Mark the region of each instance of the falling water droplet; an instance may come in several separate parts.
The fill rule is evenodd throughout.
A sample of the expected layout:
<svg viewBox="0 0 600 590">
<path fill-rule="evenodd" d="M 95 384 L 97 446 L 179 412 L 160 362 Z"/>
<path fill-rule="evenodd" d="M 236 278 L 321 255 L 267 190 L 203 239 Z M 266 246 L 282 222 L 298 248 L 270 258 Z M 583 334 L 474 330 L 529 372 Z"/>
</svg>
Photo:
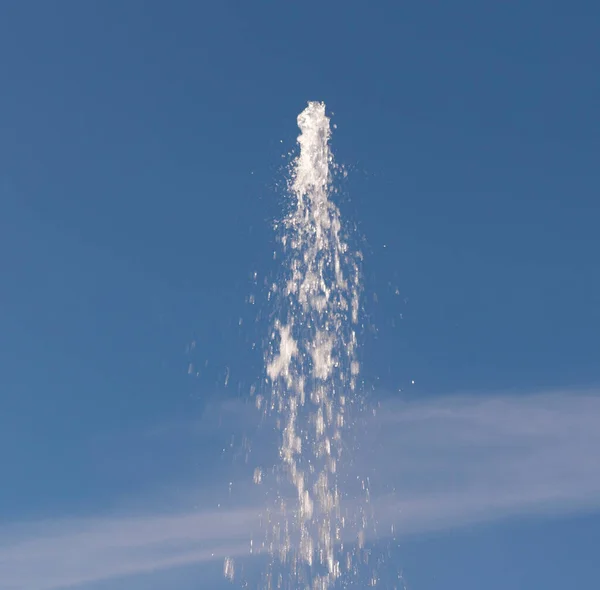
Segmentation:
<svg viewBox="0 0 600 590">
<path fill-rule="evenodd" d="M 233 582 L 235 575 L 235 568 L 233 558 L 227 557 L 224 561 L 224 574 L 225 578 Z"/>
</svg>

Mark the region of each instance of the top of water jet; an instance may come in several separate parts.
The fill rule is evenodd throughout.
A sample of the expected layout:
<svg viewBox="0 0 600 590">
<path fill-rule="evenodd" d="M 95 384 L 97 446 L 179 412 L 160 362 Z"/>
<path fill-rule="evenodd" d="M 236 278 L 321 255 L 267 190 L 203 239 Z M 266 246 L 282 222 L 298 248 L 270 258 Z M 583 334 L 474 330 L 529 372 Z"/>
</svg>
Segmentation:
<svg viewBox="0 0 600 590">
<path fill-rule="evenodd" d="M 300 154 L 295 164 L 294 176 L 291 188 L 298 197 L 307 196 L 314 202 L 327 200 L 327 187 L 330 181 L 330 169 L 331 155 L 329 145 L 329 140 L 331 135 L 330 120 L 325 113 L 325 104 L 321 102 L 309 102 L 307 108 L 298 115 L 298 125 L 301 131 L 298 141 L 300 148 Z"/>
</svg>

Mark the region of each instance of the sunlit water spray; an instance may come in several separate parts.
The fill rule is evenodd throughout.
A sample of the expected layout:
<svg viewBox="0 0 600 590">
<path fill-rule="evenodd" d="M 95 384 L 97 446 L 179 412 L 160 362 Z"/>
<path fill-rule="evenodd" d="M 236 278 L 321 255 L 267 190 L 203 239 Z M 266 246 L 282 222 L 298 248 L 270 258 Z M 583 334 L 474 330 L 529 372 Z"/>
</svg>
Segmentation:
<svg viewBox="0 0 600 590">
<path fill-rule="evenodd" d="M 331 126 L 323 103 L 311 102 L 299 116 L 299 152 L 288 168 L 286 212 L 277 227 L 283 263 L 267 294 L 272 317 L 265 350 L 265 371 L 263 387 L 250 387 L 258 408 L 263 411 L 266 425 L 275 421 L 279 438 L 274 469 L 255 468 L 253 483 L 264 486 L 268 507 L 261 515 L 263 537 L 249 539 L 250 554 L 266 555 L 269 562 L 258 587 L 252 583 L 258 578 L 228 557 L 223 563 L 223 575 L 232 582 L 240 582 L 243 588 L 262 590 L 345 590 L 372 587 L 406 590 L 401 573 L 389 564 L 393 545 L 379 542 L 370 499 L 370 481 L 352 461 L 364 404 L 363 387 L 358 387 L 357 331 L 361 325 L 361 252 L 352 247 L 352 236 L 332 199 L 337 192 L 335 180 L 346 172 L 335 164 L 330 148 Z M 367 533 L 372 543 L 366 545 Z"/>
<path fill-rule="evenodd" d="M 286 564 L 289 579 L 269 577 L 267 585 L 274 588 L 298 587 L 325 590 L 334 586 L 345 570 L 352 567 L 350 557 L 344 557 L 343 544 L 347 518 L 343 510 L 338 470 L 344 446 L 344 432 L 349 406 L 353 401 L 358 373 L 356 326 L 359 318 L 360 276 L 359 271 L 360 253 L 351 249 L 346 238 L 338 207 L 331 200 L 333 175 L 337 171 L 329 146 L 331 131 L 324 103 L 311 102 L 298 117 L 300 153 L 290 167 L 288 190 L 291 201 L 289 211 L 282 221 L 280 239 L 285 259 L 281 280 L 271 286 L 271 300 L 277 301 L 277 311 L 266 353 L 266 373 L 271 395 L 266 409 L 275 415 L 281 433 L 279 452 L 281 464 L 277 489 L 277 501 L 268 532 L 268 548 L 279 563 Z"/>
</svg>

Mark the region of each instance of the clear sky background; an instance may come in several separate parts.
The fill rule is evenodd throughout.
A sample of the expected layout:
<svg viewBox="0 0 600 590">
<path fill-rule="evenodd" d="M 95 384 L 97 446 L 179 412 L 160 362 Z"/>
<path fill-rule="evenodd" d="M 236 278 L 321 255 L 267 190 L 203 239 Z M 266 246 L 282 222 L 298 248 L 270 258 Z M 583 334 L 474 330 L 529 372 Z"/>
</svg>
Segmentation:
<svg viewBox="0 0 600 590">
<path fill-rule="evenodd" d="M 0 589 L 37 590 L 73 586 L 82 590 L 221 587 L 222 555 L 210 559 L 216 544 L 232 550 L 247 539 L 244 514 L 226 490 L 233 464 L 242 480 L 247 467 L 238 457 L 241 434 L 255 427 L 243 401 L 262 373 L 261 341 L 269 326 L 260 296 L 263 278 L 276 271 L 272 222 L 282 211 L 284 168 L 297 137 L 296 116 L 310 100 L 324 100 L 337 125 L 332 142 L 337 159 L 349 168 L 340 203 L 345 219 L 357 224 L 365 257 L 365 309 L 370 325 L 362 336 L 363 375 L 373 403 L 381 403 L 388 421 L 373 421 L 370 465 L 384 492 L 396 488 L 396 505 L 382 504 L 382 522 L 390 523 L 403 505 L 391 565 L 403 568 L 409 590 L 599 587 L 596 552 L 600 541 L 600 276 L 599 271 L 600 7 L 593 1 L 557 2 L 341 2 L 43 1 L 4 0 L 0 12 Z"/>
</svg>

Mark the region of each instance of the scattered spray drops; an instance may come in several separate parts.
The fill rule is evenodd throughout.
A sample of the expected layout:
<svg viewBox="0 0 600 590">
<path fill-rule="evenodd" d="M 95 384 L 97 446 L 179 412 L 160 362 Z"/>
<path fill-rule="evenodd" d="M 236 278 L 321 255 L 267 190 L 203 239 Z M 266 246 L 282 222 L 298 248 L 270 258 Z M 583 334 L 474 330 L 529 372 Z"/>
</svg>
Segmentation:
<svg viewBox="0 0 600 590">
<path fill-rule="evenodd" d="M 356 358 L 357 348 L 356 326 L 358 322 L 361 287 L 359 266 L 362 259 L 360 252 L 353 251 L 348 244 L 337 206 L 330 200 L 332 176 L 336 169 L 330 149 L 330 122 L 323 103 L 311 102 L 298 118 L 300 154 L 291 164 L 288 186 L 291 201 L 289 211 L 282 221 L 280 240 L 284 256 L 284 271 L 280 282 L 271 289 L 278 313 L 271 330 L 266 357 L 267 384 L 271 387 L 271 402 L 267 405 L 275 414 L 280 431 L 281 489 L 285 479 L 296 497 L 290 504 L 282 493 L 267 535 L 272 557 L 290 565 L 291 572 L 288 581 L 273 571 L 267 575 L 267 588 L 290 588 L 303 587 L 324 590 L 335 586 L 350 555 L 340 561 L 336 546 L 343 537 L 346 522 L 342 515 L 337 469 L 342 452 L 347 400 L 354 395 L 360 367 Z"/>
</svg>

